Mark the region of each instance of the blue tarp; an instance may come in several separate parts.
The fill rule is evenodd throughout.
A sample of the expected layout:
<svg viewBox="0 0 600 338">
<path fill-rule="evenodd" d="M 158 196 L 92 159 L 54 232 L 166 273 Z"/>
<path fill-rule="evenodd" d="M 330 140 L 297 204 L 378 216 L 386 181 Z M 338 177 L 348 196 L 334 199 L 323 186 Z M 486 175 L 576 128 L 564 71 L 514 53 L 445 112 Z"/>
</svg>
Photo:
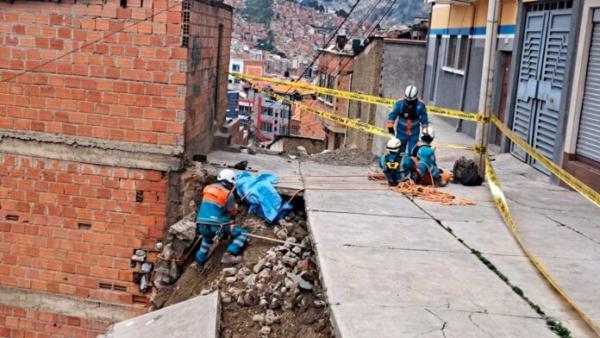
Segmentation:
<svg viewBox="0 0 600 338">
<path fill-rule="evenodd" d="M 237 178 L 236 189 L 237 194 L 246 202 L 250 205 L 249 212 L 265 219 L 270 223 L 276 222 L 292 210 L 292 206 L 288 203 L 284 201 L 276 190 L 273 185 L 278 182 L 278 177 L 272 174 L 262 174 L 254 176 L 245 171 L 238 174 Z"/>
</svg>

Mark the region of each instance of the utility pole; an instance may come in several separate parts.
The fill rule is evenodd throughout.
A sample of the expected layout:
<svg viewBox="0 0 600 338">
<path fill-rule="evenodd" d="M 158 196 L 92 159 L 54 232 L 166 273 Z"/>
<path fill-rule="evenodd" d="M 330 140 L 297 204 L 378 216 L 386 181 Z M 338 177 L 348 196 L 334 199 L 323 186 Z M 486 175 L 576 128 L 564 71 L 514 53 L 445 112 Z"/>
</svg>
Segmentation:
<svg viewBox="0 0 600 338">
<path fill-rule="evenodd" d="M 492 106 L 493 87 L 495 66 L 495 54 L 497 42 L 497 35 L 500 10 L 500 0 L 488 0 L 488 8 L 486 28 L 485 45 L 482 72 L 481 88 L 479 100 L 479 113 L 484 116 L 484 120 L 478 123 L 476 131 L 476 143 L 482 151 L 476 153 L 475 157 L 475 161 L 478 165 L 480 174 L 483 178 L 485 174 L 485 159 L 484 152 L 488 150 L 490 125 L 489 118 L 491 114 Z"/>
</svg>

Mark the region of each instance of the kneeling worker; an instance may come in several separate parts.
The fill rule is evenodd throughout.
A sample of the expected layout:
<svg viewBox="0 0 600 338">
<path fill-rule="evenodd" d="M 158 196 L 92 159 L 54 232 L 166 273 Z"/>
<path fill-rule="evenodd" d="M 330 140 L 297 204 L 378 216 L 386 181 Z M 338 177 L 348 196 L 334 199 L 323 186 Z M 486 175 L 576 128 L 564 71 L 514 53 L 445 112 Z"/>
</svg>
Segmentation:
<svg viewBox="0 0 600 338">
<path fill-rule="evenodd" d="M 208 253 L 216 235 L 220 235 L 224 237 L 231 237 L 232 241 L 227 248 L 226 252 L 222 258 L 221 263 L 228 264 L 235 264 L 241 262 L 241 253 L 247 241 L 247 230 L 232 223 L 231 218 L 237 214 L 238 208 L 233 195 L 233 189 L 236 183 L 236 176 L 235 172 L 229 169 L 225 169 L 218 174 L 217 183 L 206 186 L 203 191 L 203 195 L 201 204 L 199 208 L 196 221 L 197 225 L 197 230 L 202 236 L 202 242 L 200 247 L 195 256 L 195 260 L 201 269 L 208 258 Z"/>
<path fill-rule="evenodd" d="M 413 151 L 413 156 L 417 157 L 418 162 L 416 170 L 418 172 L 416 183 L 427 185 L 446 186 L 450 180 L 450 174 L 444 171 L 438 167 L 435 154 L 435 150 L 431 145 L 434 139 L 435 134 L 432 128 L 428 126 L 423 132 L 421 139 L 422 143 L 416 145 Z"/>
<path fill-rule="evenodd" d="M 412 178 L 411 173 L 415 168 L 415 164 L 413 160 L 410 156 L 406 156 L 403 152 L 400 151 L 401 147 L 401 141 L 395 138 L 393 138 L 388 141 L 386 146 L 387 154 L 381 156 L 380 159 L 379 164 L 383 171 L 390 186 L 394 186 L 403 181 Z"/>
</svg>

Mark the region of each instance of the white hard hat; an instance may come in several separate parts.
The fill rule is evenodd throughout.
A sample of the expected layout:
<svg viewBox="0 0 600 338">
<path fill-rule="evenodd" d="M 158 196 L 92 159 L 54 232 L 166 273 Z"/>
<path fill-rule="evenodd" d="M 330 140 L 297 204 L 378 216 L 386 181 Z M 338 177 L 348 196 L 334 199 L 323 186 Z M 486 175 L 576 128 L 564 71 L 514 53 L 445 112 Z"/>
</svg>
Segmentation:
<svg viewBox="0 0 600 338">
<path fill-rule="evenodd" d="M 413 85 L 410 85 L 406 87 L 405 92 L 405 96 L 406 100 L 411 101 L 413 101 L 417 99 L 419 94 L 418 91 L 417 87 Z"/>
<path fill-rule="evenodd" d="M 426 134 L 430 135 L 433 140 L 435 137 L 435 131 L 433 127 L 429 126 L 428 126 L 423 130 L 423 134 Z"/>
<path fill-rule="evenodd" d="M 217 179 L 219 181 L 224 181 L 228 182 L 232 184 L 235 184 L 237 179 L 236 175 L 234 171 L 230 169 L 224 169 L 218 174 Z"/>
<path fill-rule="evenodd" d="M 398 152 L 401 146 L 401 142 L 396 138 L 391 138 L 387 143 L 386 147 L 389 151 Z"/>
</svg>

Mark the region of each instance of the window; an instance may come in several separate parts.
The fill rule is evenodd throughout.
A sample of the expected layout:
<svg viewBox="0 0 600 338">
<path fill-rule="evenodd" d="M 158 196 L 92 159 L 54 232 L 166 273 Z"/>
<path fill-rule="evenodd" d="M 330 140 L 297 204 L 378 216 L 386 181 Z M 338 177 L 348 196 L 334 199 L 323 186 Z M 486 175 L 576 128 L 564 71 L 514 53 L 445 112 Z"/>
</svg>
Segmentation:
<svg viewBox="0 0 600 338">
<path fill-rule="evenodd" d="M 233 64 L 232 67 L 232 71 L 235 72 L 239 72 L 241 68 L 239 64 Z"/>
<path fill-rule="evenodd" d="M 263 109 L 262 114 L 265 115 L 269 116 L 273 116 L 273 109 L 270 107 L 263 107 Z"/>
<path fill-rule="evenodd" d="M 335 89 L 335 77 L 324 73 L 321 73 L 319 77 L 319 86 L 328 88 L 333 89 Z M 333 104 L 333 96 L 329 95 L 319 94 L 319 98 L 330 104 Z"/>
<path fill-rule="evenodd" d="M 271 124 L 267 122 L 261 122 L 261 130 L 265 132 L 272 132 L 272 124 Z"/>
<path fill-rule="evenodd" d="M 469 41 L 468 36 L 464 35 L 460 36 L 453 35 L 448 38 L 448 43 L 446 51 L 444 67 L 442 68 L 446 71 L 460 74 L 464 74 L 464 70 L 466 69 L 466 64 L 468 55 L 469 47 Z"/>
</svg>

